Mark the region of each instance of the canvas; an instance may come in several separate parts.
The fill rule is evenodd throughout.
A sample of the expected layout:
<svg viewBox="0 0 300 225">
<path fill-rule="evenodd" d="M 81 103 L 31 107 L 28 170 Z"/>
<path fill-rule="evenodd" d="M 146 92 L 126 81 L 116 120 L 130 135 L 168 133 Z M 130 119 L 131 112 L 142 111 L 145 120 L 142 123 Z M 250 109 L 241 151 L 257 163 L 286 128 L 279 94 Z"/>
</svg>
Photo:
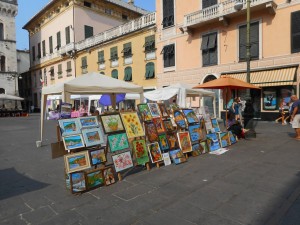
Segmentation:
<svg viewBox="0 0 300 225">
<path fill-rule="evenodd" d="M 99 149 L 94 149 L 89 151 L 90 161 L 91 159 L 91 165 L 95 166 L 96 165 L 101 164 L 107 161 L 105 151 L 105 149 L 103 148 Z"/>
<path fill-rule="evenodd" d="M 188 129 L 191 139 L 192 142 L 199 141 L 203 135 L 202 134 L 202 130 L 200 128 L 200 124 L 193 124 L 195 125 L 190 125 L 188 128 Z"/>
<path fill-rule="evenodd" d="M 88 151 L 82 151 L 82 152 L 71 154 L 66 155 L 64 156 L 65 168 L 67 173 L 70 173 L 82 170 L 87 169 L 91 167 Z"/>
<path fill-rule="evenodd" d="M 87 189 L 93 189 L 102 186 L 104 184 L 104 180 L 103 171 L 100 169 L 96 169 L 88 172 L 86 172 L 86 183 Z"/>
<path fill-rule="evenodd" d="M 165 152 L 167 153 L 163 153 L 163 157 L 164 165 L 166 166 L 171 165 L 171 161 L 170 157 L 169 152 Z"/>
<path fill-rule="evenodd" d="M 205 122 L 203 118 L 201 118 L 200 121 L 200 125 L 201 133 L 200 140 L 205 140 L 206 138 L 207 131 L 206 130 Z"/>
<path fill-rule="evenodd" d="M 135 155 L 136 161 L 138 165 L 145 165 L 145 163 L 149 162 L 149 158 L 146 146 L 146 143 L 144 139 L 140 140 L 137 140 L 132 142 L 134 155 Z"/>
<path fill-rule="evenodd" d="M 177 138 L 176 133 L 167 133 L 167 139 L 169 144 L 169 148 L 172 149 L 179 148 L 179 143 Z"/>
<path fill-rule="evenodd" d="M 144 131 L 139 118 L 136 112 L 130 112 L 126 113 L 121 113 L 121 117 L 123 121 L 126 131 L 128 138 L 132 138 L 136 137 L 145 136 Z"/>
<path fill-rule="evenodd" d="M 158 134 L 166 132 L 165 131 L 165 127 L 164 129 L 163 123 L 161 118 L 153 118 L 152 120 L 156 128 Z"/>
<path fill-rule="evenodd" d="M 223 132 L 219 133 L 219 138 L 220 144 L 222 148 L 224 147 L 228 147 L 230 144 L 230 137 L 228 132 Z"/>
<path fill-rule="evenodd" d="M 160 113 L 161 111 L 161 116 L 164 118 L 169 117 L 168 111 L 167 110 L 165 104 L 161 103 L 157 104 L 159 105 Z"/>
<path fill-rule="evenodd" d="M 148 106 L 150 110 L 151 114 L 153 118 L 158 117 L 162 116 L 161 115 L 159 108 L 157 103 L 148 103 Z"/>
<path fill-rule="evenodd" d="M 129 144 L 127 136 L 125 132 L 123 133 L 119 133 L 108 135 L 108 137 L 107 137 L 110 149 L 111 153 L 122 150 L 129 148 Z"/>
<path fill-rule="evenodd" d="M 169 153 L 171 158 L 176 165 L 187 161 L 187 160 L 183 153 L 181 149 L 177 149 L 175 150 L 171 150 Z"/>
<path fill-rule="evenodd" d="M 83 172 L 76 172 L 71 174 L 70 175 L 71 191 L 73 193 L 80 193 L 86 191 L 86 186 L 85 173 Z"/>
<path fill-rule="evenodd" d="M 144 125 L 147 137 L 149 141 L 149 142 L 153 142 L 158 141 L 158 134 L 155 126 L 154 123 L 144 123 Z"/>
<path fill-rule="evenodd" d="M 115 171 L 118 172 L 125 170 L 129 168 L 133 167 L 133 163 L 132 158 L 130 152 L 131 151 L 126 151 L 128 152 L 125 152 L 115 155 L 112 156 L 113 163 L 115 167 Z"/>
<path fill-rule="evenodd" d="M 201 153 L 204 154 L 209 152 L 209 148 L 208 147 L 207 142 L 205 139 L 204 141 L 200 141 L 200 145 Z"/>
<path fill-rule="evenodd" d="M 68 103 L 61 103 L 60 108 L 60 118 L 64 119 L 71 118 L 72 106 L 72 104 Z"/>
<path fill-rule="evenodd" d="M 99 125 L 98 122 L 97 116 L 90 116 L 88 117 L 81 117 L 79 118 L 80 124 L 82 128 L 94 127 Z"/>
<path fill-rule="evenodd" d="M 121 118 L 119 113 L 115 113 L 113 114 L 104 114 L 100 116 L 101 122 L 103 126 L 105 135 L 106 134 L 110 134 L 111 133 L 125 131 Z"/>
<path fill-rule="evenodd" d="M 71 178 L 69 173 L 65 173 L 66 188 L 66 189 L 71 190 Z"/>
<path fill-rule="evenodd" d="M 194 111 L 192 110 L 194 109 L 182 109 L 182 111 L 186 118 L 188 123 L 190 124 L 195 123 L 199 123 L 199 121 Z"/>
<path fill-rule="evenodd" d="M 100 128 L 96 127 L 94 128 L 92 128 L 82 129 L 82 133 L 85 143 L 87 147 L 98 145 L 100 145 L 104 143 L 104 136 L 101 131 Z"/>
<path fill-rule="evenodd" d="M 229 131 L 230 143 L 231 145 L 237 142 L 236 137 L 232 132 L 233 131 Z"/>
<path fill-rule="evenodd" d="M 192 156 L 199 156 L 202 152 L 201 153 L 201 148 L 199 143 L 195 144 L 193 144 L 192 147 Z"/>
<path fill-rule="evenodd" d="M 183 153 L 191 152 L 192 150 L 192 146 L 191 144 L 189 132 L 184 131 L 186 132 L 181 132 L 177 133 L 180 147 Z"/>
<path fill-rule="evenodd" d="M 113 169 L 112 167 L 107 167 L 103 169 L 103 173 L 106 187 L 107 186 L 113 184 L 116 182 Z"/>
<path fill-rule="evenodd" d="M 213 131 L 211 132 L 220 132 L 220 130 L 218 122 L 216 118 L 215 118 L 211 119 L 211 120 Z"/>
<path fill-rule="evenodd" d="M 155 143 L 148 144 L 148 149 L 149 153 L 152 163 L 154 163 L 159 162 L 163 160 L 162 155 L 158 142 L 153 142 Z"/>
<path fill-rule="evenodd" d="M 145 104 L 138 104 L 138 106 L 137 106 L 143 121 L 150 121 L 152 120 L 152 116 L 149 108 L 147 103 L 143 103 Z"/>
<path fill-rule="evenodd" d="M 166 131 L 167 132 L 172 132 L 176 131 L 176 129 L 173 125 L 171 120 L 169 119 L 167 120 L 163 120 L 163 124 Z"/>
<path fill-rule="evenodd" d="M 207 141 L 208 147 L 210 152 L 220 149 L 220 144 L 216 133 L 210 133 L 212 134 L 207 134 Z"/>
<path fill-rule="evenodd" d="M 73 119 L 62 119 L 58 121 L 60 127 L 62 137 L 70 135 L 79 134 L 81 133 L 80 126 L 80 124 L 76 117 Z"/>
<path fill-rule="evenodd" d="M 160 134 L 159 137 L 159 141 L 160 149 L 163 151 L 169 150 L 169 146 L 168 141 L 166 135 L 167 134 Z"/>
<path fill-rule="evenodd" d="M 177 110 L 175 112 L 174 110 L 174 114 L 173 112 L 175 122 L 179 128 L 183 129 L 187 128 L 186 127 L 185 119 L 181 111 Z"/>
<path fill-rule="evenodd" d="M 81 134 L 77 134 L 75 135 L 67 136 L 63 137 L 63 139 L 64 145 L 66 150 L 71 150 L 79 148 L 85 147 L 85 146 L 83 138 Z"/>
</svg>

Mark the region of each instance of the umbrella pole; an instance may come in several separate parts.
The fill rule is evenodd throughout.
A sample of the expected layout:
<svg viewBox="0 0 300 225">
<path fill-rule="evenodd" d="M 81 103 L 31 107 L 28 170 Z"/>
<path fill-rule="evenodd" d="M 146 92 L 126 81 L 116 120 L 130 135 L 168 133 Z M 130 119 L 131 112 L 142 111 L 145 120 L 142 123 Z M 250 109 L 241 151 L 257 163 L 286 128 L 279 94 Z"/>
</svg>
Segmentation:
<svg viewBox="0 0 300 225">
<path fill-rule="evenodd" d="M 227 130 L 228 118 L 227 114 L 228 112 L 227 101 L 228 95 L 227 97 L 228 93 L 228 89 L 226 87 L 225 92 L 226 90 L 225 99 L 226 97 L 225 102 L 225 106 L 226 110 L 225 117 L 225 126 Z"/>
</svg>

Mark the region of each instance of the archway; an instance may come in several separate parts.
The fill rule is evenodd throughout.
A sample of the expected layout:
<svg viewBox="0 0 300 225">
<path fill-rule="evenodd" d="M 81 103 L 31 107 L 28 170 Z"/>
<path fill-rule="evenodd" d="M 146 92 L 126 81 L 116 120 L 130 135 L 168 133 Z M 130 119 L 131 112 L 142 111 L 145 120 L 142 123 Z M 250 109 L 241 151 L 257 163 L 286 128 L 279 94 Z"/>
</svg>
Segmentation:
<svg viewBox="0 0 300 225">
<path fill-rule="evenodd" d="M 0 88 L 0 94 L 5 94 L 5 89 L 4 88 Z"/>
<path fill-rule="evenodd" d="M 208 107 L 210 114 L 213 114 L 214 110 L 213 109 L 213 102 L 211 97 L 203 97 L 203 105 L 208 106 Z M 220 90 L 216 89 L 206 89 L 215 93 L 216 109 L 216 115 L 214 116 L 219 116 L 219 102 Z M 214 74 L 209 74 L 203 79 L 203 83 L 204 83 L 217 79 L 217 76 L 213 75 Z"/>
</svg>

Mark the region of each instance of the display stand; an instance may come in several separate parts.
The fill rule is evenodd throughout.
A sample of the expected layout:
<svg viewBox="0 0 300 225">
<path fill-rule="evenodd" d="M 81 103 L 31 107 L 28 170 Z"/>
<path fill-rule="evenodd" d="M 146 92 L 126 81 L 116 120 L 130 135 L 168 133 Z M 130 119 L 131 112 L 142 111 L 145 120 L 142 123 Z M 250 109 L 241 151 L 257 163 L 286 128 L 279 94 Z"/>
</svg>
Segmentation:
<svg viewBox="0 0 300 225">
<path fill-rule="evenodd" d="M 58 124 L 56 128 L 57 142 L 60 142 L 61 140 L 61 134 L 59 125 Z"/>
</svg>

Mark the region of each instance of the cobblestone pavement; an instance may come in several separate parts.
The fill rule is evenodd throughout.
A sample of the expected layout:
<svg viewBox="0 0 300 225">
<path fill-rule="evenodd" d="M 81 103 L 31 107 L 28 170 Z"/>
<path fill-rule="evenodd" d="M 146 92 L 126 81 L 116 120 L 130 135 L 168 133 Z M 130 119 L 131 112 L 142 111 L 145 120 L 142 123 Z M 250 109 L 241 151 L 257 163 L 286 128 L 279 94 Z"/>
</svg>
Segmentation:
<svg viewBox="0 0 300 225">
<path fill-rule="evenodd" d="M 248 224 L 287 225 L 300 225 L 300 142 L 292 139 L 293 129 L 289 126 L 284 126 L 270 122 L 259 122 L 256 127 L 257 139 L 242 140 L 230 147 L 230 151 L 220 156 L 206 154 L 198 157 L 189 158 L 187 163 L 158 168 L 152 167 L 151 171 L 135 169 L 125 176 L 124 180 L 108 187 L 103 187 L 75 197 L 65 189 L 63 158 L 51 159 L 51 148 L 49 144 L 55 141 L 55 121 L 46 121 L 45 137 L 47 145 L 36 149 L 35 141 L 39 139 L 39 116 L 32 114 L 25 118 L 0 118 L 0 224 L 100 224 L 111 225 L 118 224 L 147 225 L 151 224 L 176 225 L 194 224 L 213 225 L 244 225 Z"/>
</svg>

